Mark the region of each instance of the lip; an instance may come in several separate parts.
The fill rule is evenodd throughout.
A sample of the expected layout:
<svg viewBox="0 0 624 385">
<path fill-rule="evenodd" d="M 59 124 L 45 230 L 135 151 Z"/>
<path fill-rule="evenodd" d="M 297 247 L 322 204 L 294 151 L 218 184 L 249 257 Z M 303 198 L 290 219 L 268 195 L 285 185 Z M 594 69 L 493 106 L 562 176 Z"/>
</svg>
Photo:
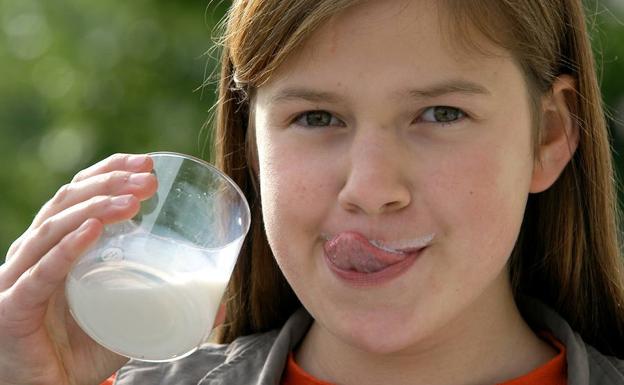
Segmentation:
<svg viewBox="0 0 624 385">
<path fill-rule="evenodd" d="M 405 254 L 422 249 L 429 245 L 435 237 L 435 233 L 432 233 L 418 238 L 395 241 L 390 242 L 377 239 L 370 239 L 369 242 L 376 247 L 388 252 L 400 254 Z M 332 240 L 333 236 L 323 232 L 320 237 L 326 242 Z"/>
<path fill-rule="evenodd" d="M 397 278 L 407 272 L 427 248 L 426 246 L 417 250 L 413 250 L 405 253 L 407 257 L 401 261 L 391 265 L 379 271 L 371 273 L 364 273 L 351 270 L 346 270 L 339 267 L 333 263 L 325 252 L 323 253 L 325 261 L 332 272 L 336 276 L 342 281 L 354 287 L 371 287 L 383 285 Z"/>
<path fill-rule="evenodd" d="M 386 242 L 379 240 L 371 240 L 370 243 L 379 248 L 386 251 L 390 252 L 406 254 L 411 252 L 420 250 L 429 245 L 434 238 L 436 234 L 430 234 L 419 238 L 408 240 L 404 240 L 392 242 Z"/>
</svg>

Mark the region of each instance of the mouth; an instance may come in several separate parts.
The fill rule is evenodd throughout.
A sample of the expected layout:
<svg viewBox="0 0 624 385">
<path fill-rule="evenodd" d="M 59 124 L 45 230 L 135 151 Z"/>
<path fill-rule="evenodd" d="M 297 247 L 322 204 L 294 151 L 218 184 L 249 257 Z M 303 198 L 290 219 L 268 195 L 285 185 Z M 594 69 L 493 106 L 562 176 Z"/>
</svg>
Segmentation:
<svg viewBox="0 0 624 385">
<path fill-rule="evenodd" d="M 430 245 L 436 235 L 432 234 L 413 239 L 389 242 L 369 239 L 357 232 L 350 231 L 340 233 L 332 237 L 327 237 L 324 246 L 325 256 L 331 270 L 339 277 L 355 284 L 376 284 L 384 282 L 401 274 L 409 268 L 420 254 Z"/>
</svg>

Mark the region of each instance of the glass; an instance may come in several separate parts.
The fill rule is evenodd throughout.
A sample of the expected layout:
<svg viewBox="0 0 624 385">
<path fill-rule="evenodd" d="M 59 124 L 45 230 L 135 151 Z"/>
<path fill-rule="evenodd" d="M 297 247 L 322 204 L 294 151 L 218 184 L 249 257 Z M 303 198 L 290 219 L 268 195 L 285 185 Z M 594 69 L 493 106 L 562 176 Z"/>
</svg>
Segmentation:
<svg viewBox="0 0 624 385">
<path fill-rule="evenodd" d="M 71 314 L 83 330 L 97 342 L 112 351 L 131 358 L 147 361 L 168 361 L 178 359 L 192 353 L 206 340 L 212 329 L 222 296 L 250 225 L 250 213 L 248 204 L 242 192 L 231 179 L 204 161 L 182 154 L 160 152 L 149 154 L 154 162 L 154 172 L 159 183 L 156 195 L 142 203 L 139 213 L 129 221 L 107 226 L 97 244 L 78 260 L 67 278 L 66 293 Z"/>
</svg>

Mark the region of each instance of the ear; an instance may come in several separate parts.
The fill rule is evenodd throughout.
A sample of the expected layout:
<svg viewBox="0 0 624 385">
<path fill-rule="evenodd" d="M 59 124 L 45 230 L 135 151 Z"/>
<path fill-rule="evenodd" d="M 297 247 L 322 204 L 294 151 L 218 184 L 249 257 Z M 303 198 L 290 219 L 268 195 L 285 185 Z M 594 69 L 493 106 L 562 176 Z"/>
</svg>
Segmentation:
<svg viewBox="0 0 624 385">
<path fill-rule="evenodd" d="M 577 99 L 576 83 L 573 77 L 566 75 L 561 75 L 554 81 L 551 91 L 542 98 L 540 137 L 537 150 L 537 156 L 535 160 L 530 189 L 531 194 L 541 192 L 549 188 L 557 179 L 569 162 L 578 147 L 579 139 L 579 128 L 575 118 Z"/>
</svg>

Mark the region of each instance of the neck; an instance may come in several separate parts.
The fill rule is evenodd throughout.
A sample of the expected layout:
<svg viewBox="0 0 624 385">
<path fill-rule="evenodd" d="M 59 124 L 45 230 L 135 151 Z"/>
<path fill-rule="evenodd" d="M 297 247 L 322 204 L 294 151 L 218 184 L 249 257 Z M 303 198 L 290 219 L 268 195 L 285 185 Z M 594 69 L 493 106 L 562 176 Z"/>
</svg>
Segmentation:
<svg viewBox="0 0 624 385">
<path fill-rule="evenodd" d="M 451 321 L 432 336 L 404 350 L 388 354 L 376 354 L 359 349 L 344 343 L 322 327 L 318 322 L 314 322 L 295 354 L 296 360 L 303 369 L 315 377 L 329 382 L 347 385 L 362 385 L 386 383 L 399 384 L 427 384 L 431 385 L 462 384 L 466 385 L 504 382 L 527 373 L 551 359 L 556 353 L 552 347 L 536 336 L 521 316 L 513 298 L 511 288 L 504 293 L 498 293 L 495 298 L 481 298 L 459 317 Z"/>
</svg>

